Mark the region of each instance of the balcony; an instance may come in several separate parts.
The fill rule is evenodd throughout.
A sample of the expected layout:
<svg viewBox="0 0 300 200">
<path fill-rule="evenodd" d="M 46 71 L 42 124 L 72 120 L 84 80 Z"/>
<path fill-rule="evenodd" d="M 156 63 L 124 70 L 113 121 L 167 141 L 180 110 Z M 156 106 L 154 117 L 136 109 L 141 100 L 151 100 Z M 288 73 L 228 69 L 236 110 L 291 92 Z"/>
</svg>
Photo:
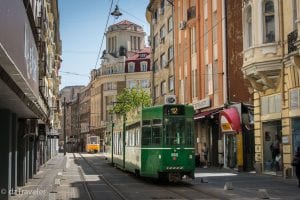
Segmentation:
<svg viewBox="0 0 300 200">
<path fill-rule="evenodd" d="M 287 39 L 288 37 L 288 52 L 289 54 L 297 50 L 296 41 L 297 43 L 298 34 L 298 30 L 296 30 L 292 31 L 292 32 L 288 34 Z"/>
<path fill-rule="evenodd" d="M 269 89 L 273 89 L 277 88 L 281 74 L 282 67 L 282 63 L 280 59 L 276 59 L 272 60 L 262 60 L 259 62 L 255 62 L 241 68 L 244 74 L 245 79 L 248 79 L 251 84 L 253 88 L 259 91 L 263 91 Z"/>
</svg>

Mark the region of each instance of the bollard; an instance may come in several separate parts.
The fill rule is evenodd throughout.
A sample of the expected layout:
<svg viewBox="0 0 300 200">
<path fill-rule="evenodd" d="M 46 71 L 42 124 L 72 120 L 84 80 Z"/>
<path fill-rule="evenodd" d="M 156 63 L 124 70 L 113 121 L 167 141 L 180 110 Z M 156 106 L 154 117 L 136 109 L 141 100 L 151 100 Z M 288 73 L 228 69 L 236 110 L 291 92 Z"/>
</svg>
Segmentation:
<svg viewBox="0 0 300 200">
<path fill-rule="evenodd" d="M 257 194 L 257 198 L 260 199 L 270 199 L 269 195 L 266 189 L 259 189 Z"/>
<path fill-rule="evenodd" d="M 224 190 L 233 190 L 233 187 L 232 182 L 226 182 L 224 186 Z"/>
</svg>

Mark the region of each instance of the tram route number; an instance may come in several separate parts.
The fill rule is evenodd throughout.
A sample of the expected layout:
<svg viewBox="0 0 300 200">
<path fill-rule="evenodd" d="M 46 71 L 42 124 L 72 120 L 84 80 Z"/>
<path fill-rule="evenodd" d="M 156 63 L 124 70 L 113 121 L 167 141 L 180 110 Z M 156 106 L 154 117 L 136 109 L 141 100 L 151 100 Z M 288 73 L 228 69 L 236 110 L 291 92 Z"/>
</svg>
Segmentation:
<svg viewBox="0 0 300 200">
<path fill-rule="evenodd" d="M 171 157 L 178 157 L 178 153 L 171 153 Z"/>
</svg>

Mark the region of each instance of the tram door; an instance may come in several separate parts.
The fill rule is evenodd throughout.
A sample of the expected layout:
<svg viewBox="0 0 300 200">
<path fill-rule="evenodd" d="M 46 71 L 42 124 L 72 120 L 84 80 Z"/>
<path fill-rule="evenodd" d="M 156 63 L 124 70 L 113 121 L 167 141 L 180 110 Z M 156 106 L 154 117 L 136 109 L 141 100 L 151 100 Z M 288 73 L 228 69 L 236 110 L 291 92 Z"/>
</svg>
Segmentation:
<svg viewBox="0 0 300 200">
<path fill-rule="evenodd" d="M 224 160 L 225 158 L 224 166 L 228 168 L 235 168 L 237 164 L 237 157 L 236 159 L 237 154 L 236 139 L 235 134 L 231 133 L 226 133 L 224 136 L 224 142 L 225 148 Z"/>
</svg>

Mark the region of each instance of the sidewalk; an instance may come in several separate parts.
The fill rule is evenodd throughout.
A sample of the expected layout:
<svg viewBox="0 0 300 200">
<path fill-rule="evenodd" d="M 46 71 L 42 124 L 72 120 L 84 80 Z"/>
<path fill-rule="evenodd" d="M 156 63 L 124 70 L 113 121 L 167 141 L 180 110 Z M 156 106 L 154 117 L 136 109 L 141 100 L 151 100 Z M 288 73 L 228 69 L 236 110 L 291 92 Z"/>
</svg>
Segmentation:
<svg viewBox="0 0 300 200">
<path fill-rule="evenodd" d="M 201 187 L 208 191 L 220 193 L 220 192 L 228 197 L 232 197 L 229 199 L 235 199 L 235 196 L 243 197 L 243 199 L 258 199 L 265 195 L 272 199 L 300 199 L 300 189 L 297 185 L 297 180 L 294 178 L 289 179 L 285 179 L 281 177 L 269 175 L 259 175 L 254 172 L 238 172 L 230 169 L 218 168 L 196 168 L 195 175 L 196 179 L 190 182 L 196 185 L 201 185 Z M 225 190 L 226 186 L 229 190 Z"/>
<path fill-rule="evenodd" d="M 51 159 L 47 162 L 41 167 L 39 172 L 31 179 L 29 179 L 25 186 L 21 187 L 19 187 L 14 191 L 8 191 L 12 194 L 15 196 L 11 196 L 10 200 L 32 200 L 41 199 L 50 200 L 55 199 L 56 187 L 57 181 L 56 179 L 59 173 L 61 173 L 65 169 L 66 163 L 67 158 L 62 154 L 58 154 L 58 155 Z"/>
</svg>

